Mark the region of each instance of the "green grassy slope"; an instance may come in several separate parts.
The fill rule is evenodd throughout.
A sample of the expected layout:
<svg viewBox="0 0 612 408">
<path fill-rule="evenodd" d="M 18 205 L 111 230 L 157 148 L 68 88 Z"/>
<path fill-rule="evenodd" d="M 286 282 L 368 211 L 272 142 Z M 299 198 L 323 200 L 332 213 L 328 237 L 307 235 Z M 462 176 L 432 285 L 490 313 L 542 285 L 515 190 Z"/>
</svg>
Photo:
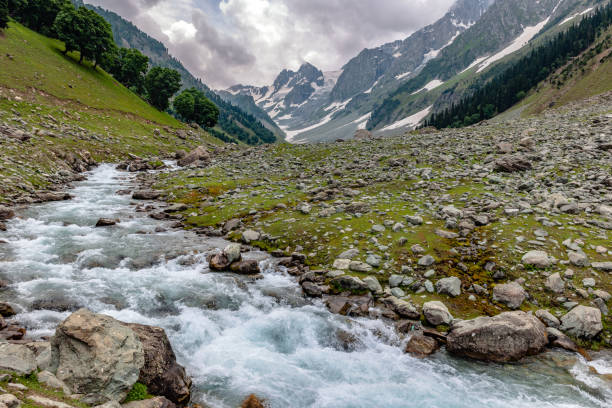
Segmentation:
<svg viewBox="0 0 612 408">
<path fill-rule="evenodd" d="M 76 55 L 62 56 L 63 45 L 59 42 L 40 35 L 16 23 L 10 23 L 10 27 L 0 34 L 0 126 L 17 128 L 32 135 L 30 141 L 18 143 L 9 137 L 0 139 L 2 150 L 0 154 L 0 176 L 6 180 L 0 191 L 0 200 L 4 201 L 6 195 L 18 195 L 20 191 L 43 188 L 48 185 L 48 179 L 66 165 L 58 162 L 57 156 L 87 151 L 98 161 L 117 161 L 124 158 L 130 153 L 142 156 L 162 156 L 181 149 L 187 150 L 198 144 L 221 144 L 219 140 L 202 131 L 189 128 L 169 115 L 156 110 L 100 69 L 94 70 L 88 62 L 79 66 Z"/>
</svg>

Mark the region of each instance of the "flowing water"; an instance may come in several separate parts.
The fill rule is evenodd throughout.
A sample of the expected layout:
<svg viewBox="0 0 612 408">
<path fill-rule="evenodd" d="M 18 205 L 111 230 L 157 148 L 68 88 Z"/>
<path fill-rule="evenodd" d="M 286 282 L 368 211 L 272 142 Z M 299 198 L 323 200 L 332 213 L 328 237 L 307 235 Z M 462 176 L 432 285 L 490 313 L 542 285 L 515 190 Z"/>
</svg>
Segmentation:
<svg viewBox="0 0 612 408">
<path fill-rule="evenodd" d="M 15 304 L 19 312 L 17 320 L 27 326 L 31 336 L 49 336 L 74 307 L 81 305 L 121 320 L 161 326 L 166 330 L 180 360 L 194 380 L 194 400 L 210 407 L 236 407 L 250 392 L 262 397 L 274 408 L 331 407 L 337 408 L 386 407 L 610 407 L 612 403 L 611 383 L 593 372 L 593 367 L 601 374 L 612 374 L 612 358 L 603 354 L 589 365 L 582 359 L 566 353 L 548 353 L 520 364 L 494 365 L 455 359 L 442 352 L 430 359 L 419 360 L 402 353 L 403 340 L 381 321 L 353 320 L 330 314 L 321 303 L 305 302 L 294 279 L 286 275 L 265 253 L 253 252 L 247 256 L 260 260 L 265 270 L 264 279 L 251 281 L 228 274 L 208 273 L 205 255 L 227 243 L 172 229 L 165 223 L 151 219 L 132 204 L 129 196 L 115 194 L 119 190 L 132 187 L 132 176 L 104 164 L 88 175 L 88 180 L 78 184 L 72 192 L 74 200 L 31 206 L 8 223 L 8 231 L 0 234 L 0 277 L 11 285 L 0 293 L 0 299 Z M 93 228 L 99 217 L 120 218 L 121 224 L 107 228 Z"/>
</svg>

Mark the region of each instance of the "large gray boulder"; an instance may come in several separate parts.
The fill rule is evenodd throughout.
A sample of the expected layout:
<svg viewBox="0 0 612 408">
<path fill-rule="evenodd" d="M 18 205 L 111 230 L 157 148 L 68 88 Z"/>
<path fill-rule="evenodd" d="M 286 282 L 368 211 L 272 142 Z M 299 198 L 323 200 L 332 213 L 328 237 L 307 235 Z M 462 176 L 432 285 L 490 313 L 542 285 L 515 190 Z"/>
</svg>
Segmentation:
<svg viewBox="0 0 612 408">
<path fill-rule="evenodd" d="M 203 146 L 199 146 L 183 158 L 179 160 L 177 164 L 182 167 L 188 166 L 192 164 L 203 163 L 208 163 L 211 157 L 207 150 Z"/>
<path fill-rule="evenodd" d="M 521 285 L 515 282 L 510 282 L 512 283 L 496 285 L 493 291 L 493 301 L 504 304 L 511 309 L 518 309 L 522 304 L 526 298 L 526 292 Z"/>
<path fill-rule="evenodd" d="M 438 326 L 443 324 L 448 325 L 452 322 L 453 318 L 445 304 L 439 301 L 431 301 L 423 304 L 423 314 L 428 323 L 434 326 Z"/>
<path fill-rule="evenodd" d="M 57 327 L 56 332 L 51 341 L 51 366 L 49 371 L 66 384 L 76 394 L 85 394 L 84 400 L 91 404 L 103 403 L 111 400 L 122 401 L 139 377 L 141 370 L 145 364 L 145 359 L 142 344 L 132 329 L 109 316 L 96 314 L 86 309 L 81 309 L 71 315 Z"/>
<path fill-rule="evenodd" d="M 561 323 L 560 330 L 573 336 L 587 339 L 591 339 L 600 333 L 603 329 L 601 311 L 597 308 L 579 305 L 575 307 L 568 313 L 561 317 Z"/>
<path fill-rule="evenodd" d="M 37 370 L 36 357 L 34 352 L 25 345 L 0 342 L 0 370 L 5 370 L 15 372 L 20 375 L 28 375 Z"/>
<path fill-rule="evenodd" d="M 456 277 L 450 277 L 444 278 L 436 282 L 435 286 L 438 293 L 442 294 L 446 294 L 453 297 L 458 297 L 461 293 L 461 280 Z"/>
<path fill-rule="evenodd" d="M 493 317 L 478 317 L 477 319 L 454 322 L 447 338 L 447 350 L 451 353 L 462 356 L 476 359 L 497 362 L 504 362 L 515 361 L 527 356 L 539 353 L 549 342 L 544 324 L 534 316 L 520 311 L 502 313 Z"/>
<path fill-rule="evenodd" d="M 522 258 L 522 263 L 524 264 L 533 266 L 541 268 L 546 268 L 550 266 L 555 262 L 554 258 L 549 256 L 545 251 L 535 250 L 526 253 Z"/>
<path fill-rule="evenodd" d="M 124 324 L 135 332 L 142 344 L 144 353 L 145 362 L 144 366 L 140 371 L 138 382 L 146 385 L 149 393 L 154 395 L 163 396 L 175 403 L 181 405 L 185 405 L 190 400 L 190 388 L 193 381 L 188 377 L 184 368 L 176 362 L 176 357 L 169 340 L 164 330 L 158 327 L 136 324 Z"/>
</svg>

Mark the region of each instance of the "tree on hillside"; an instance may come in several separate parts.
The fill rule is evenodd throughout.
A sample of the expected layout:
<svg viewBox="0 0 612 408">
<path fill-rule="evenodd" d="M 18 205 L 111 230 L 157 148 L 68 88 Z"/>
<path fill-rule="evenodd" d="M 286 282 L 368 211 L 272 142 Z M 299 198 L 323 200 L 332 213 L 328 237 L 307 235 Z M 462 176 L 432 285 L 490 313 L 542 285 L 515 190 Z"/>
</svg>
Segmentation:
<svg viewBox="0 0 612 408">
<path fill-rule="evenodd" d="M 80 51 L 80 64 L 85 58 L 95 61 L 95 67 L 102 59 L 103 55 L 112 50 L 115 46 L 110 25 L 100 16 L 95 12 L 84 7 L 80 7 L 78 10 L 71 8 L 65 8 L 58 14 L 54 24 L 54 29 L 57 33 L 57 37 L 65 43 L 65 47 L 64 54 L 71 51 Z"/>
<path fill-rule="evenodd" d="M 143 94 L 145 77 L 148 69 L 149 58 L 136 49 L 121 48 L 113 52 L 107 53 L 104 62 L 100 65 L 118 81 L 138 94 Z"/>
<path fill-rule="evenodd" d="M 181 77 L 179 72 L 168 68 L 155 67 L 150 70 L 145 79 L 145 88 L 147 92 L 149 102 L 155 107 L 163 111 L 169 107 L 169 99 L 181 88 Z"/>
<path fill-rule="evenodd" d="M 10 12 L 13 17 L 20 22 L 30 28 L 45 35 L 53 35 L 53 25 L 56 18 L 61 11 L 67 8 L 74 8 L 70 0 L 9 0 L 9 6 Z"/>
<path fill-rule="evenodd" d="M 8 7 L 7 0 L 0 0 L 0 29 L 2 29 L 7 28 L 9 19 L 8 11 Z"/>
<path fill-rule="evenodd" d="M 204 93 L 195 88 L 191 88 L 182 92 L 181 94 L 176 97 L 173 104 L 176 111 L 183 119 L 196 123 L 203 127 L 209 128 L 213 127 L 217 124 L 219 117 L 219 108 L 207 98 Z"/>
</svg>

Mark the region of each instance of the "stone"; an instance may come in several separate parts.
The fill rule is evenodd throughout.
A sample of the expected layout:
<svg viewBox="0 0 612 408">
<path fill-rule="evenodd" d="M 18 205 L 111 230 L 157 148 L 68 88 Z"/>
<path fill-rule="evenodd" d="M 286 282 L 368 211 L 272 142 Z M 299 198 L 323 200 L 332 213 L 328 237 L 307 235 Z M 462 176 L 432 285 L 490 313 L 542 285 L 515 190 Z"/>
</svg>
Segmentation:
<svg viewBox="0 0 612 408">
<path fill-rule="evenodd" d="M 197 162 L 210 162 L 210 155 L 206 149 L 202 146 L 199 146 L 176 163 L 180 166 L 184 167 L 188 166 Z"/>
<path fill-rule="evenodd" d="M 266 406 L 258 397 L 253 394 L 251 394 L 244 400 L 240 406 L 240 408 L 266 408 Z"/>
<path fill-rule="evenodd" d="M 531 163 L 524 158 L 520 156 L 507 156 L 494 161 L 494 171 L 499 172 L 504 172 L 511 173 L 524 171 L 532 169 Z"/>
<path fill-rule="evenodd" d="M 111 219 L 105 218 L 100 218 L 97 222 L 95 226 L 96 228 L 103 227 L 112 226 L 117 224 L 117 221 Z"/>
<path fill-rule="evenodd" d="M 558 272 L 553 274 L 548 277 L 545 283 L 545 287 L 551 291 L 555 293 L 563 293 L 565 289 L 565 283 Z"/>
<path fill-rule="evenodd" d="M 586 288 L 591 288 L 595 287 L 596 283 L 596 282 L 594 278 L 584 278 L 582 281 L 583 286 Z"/>
<path fill-rule="evenodd" d="M 38 407 L 51 408 L 75 408 L 68 404 L 38 395 L 29 395 L 28 398 L 33 404 Z"/>
<path fill-rule="evenodd" d="M 348 270 L 350 265 L 351 261 L 350 259 L 336 259 L 333 264 L 333 268 L 339 270 Z"/>
<path fill-rule="evenodd" d="M 409 302 L 400 299 L 394 296 L 389 296 L 381 300 L 384 304 L 401 317 L 416 320 L 420 318 L 420 314 L 416 307 Z"/>
<path fill-rule="evenodd" d="M 186 373 L 185 368 L 177 363 L 175 354 L 164 329 L 157 327 L 138 324 L 127 324 L 123 324 L 133 330 L 142 344 L 145 362 L 140 371 L 138 382 L 146 385 L 149 393 L 159 396 L 163 396 L 175 403 L 181 405 L 185 405 L 189 402 L 190 396 L 190 390 L 192 383 L 191 379 Z"/>
<path fill-rule="evenodd" d="M 575 352 L 579 352 L 577 345 L 567 336 L 559 330 L 553 327 L 549 327 L 546 329 L 548 337 L 550 346 L 554 347 L 558 347 L 570 351 Z"/>
<path fill-rule="evenodd" d="M 389 278 L 389 286 L 392 288 L 397 287 L 401 285 L 404 279 L 405 278 L 401 275 L 391 275 Z"/>
<path fill-rule="evenodd" d="M 594 268 L 594 269 L 608 272 L 612 272 L 612 262 L 595 262 L 590 265 Z"/>
<path fill-rule="evenodd" d="M 27 346 L 20 344 L 15 344 L 0 342 L 0 370 L 12 371 L 20 375 L 28 375 L 36 371 L 37 367 L 35 355 Z"/>
<path fill-rule="evenodd" d="M 418 260 L 418 265 L 424 267 L 428 267 L 434 264 L 435 263 L 435 259 L 430 255 L 425 255 Z"/>
<path fill-rule="evenodd" d="M 511 143 L 505 142 L 501 142 L 497 144 L 496 149 L 497 147 L 497 152 L 501 154 L 505 154 L 512 153 L 513 149 L 513 145 Z"/>
<path fill-rule="evenodd" d="M 351 261 L 349 265 L 349 270 L 356 272 L 365 273 L 372 271 L 373 267 L 368 264 L 363 262 L 357 261 Z"/>
<path fill-rule="evenodd" d="M 493 301 L 500 303 L 505 305 L 511 309 L 518 309 L 522 304 L 526 298 L 526 292 L 523 287 L 519 284 L 515 282 L 512 282 L 507 284 L 500 284 L 495 286 L 493 290 Z"/>
<path fill-rule="evenodd" d="M 301 286 L 305 294 L 310 297 L 321 297 L 323 293 L 321 287 L 312 282 L 306 281 L 301 283 Z"/>
<path fill-rule="evenodd" d="M 437 281 L 435 285 L 437 292 L 441 294 L 446 294 L 453 297 L 458 297 L 461 293 L 461 280 L 456 277 L 447 277 L 449 278 L 444 278 Z"/>
<path fill-rule="evenodd" d="M 391 294 L 396 297 L 401 298 L 405 296 L 405 292 L 400 288 L 399 287 L 395 287 L 391 289 Z"/>
<path fill-rule="evenodd" d="M 227 245 L 224 249 L 223 253 L 227 258 L 230 264 L 235 262 L 241 260 L 241 248 L 240 244 L 236 244 L 235 243 Z"/>
<path fill-rule="evenodd" d="M 370 291 L 377 294 L 382 293 L 383 289 L 376 277 L 371 276 L 367 276 L 367 277 L 363 279 L 363 281 L 366 285 Z"/>
<path fill-rule="evenodd" d="M 10 219 L 14 217 L 15 215 L 14 211 L 10 208 L 5 206 L 0 205 L 0 220 L 2 220 L 2 221 Z"/>
<path fill-rule="evenodd" d="M 132 199 L 137 200 L 155 200 L 159 198 L 161 196 L 161 192 L 157 191 L 149 190 L 142 190 L 140 191 L 135 191 L 132 195 Z"/>
<path fill-rule="evenodd" d="M 582 267 L 588 267 L 590 264 L 587 255 L 583 252 L 568 251 L 568 257 L 571 264 L 575 266 Z"/>
<path fill-rule="evenodd" d="M 380 266 L 382 262 L 382 258 L 378 255 L 376 255 L 372 254 L 367 257 L 366 262 L 369 265 L 375 268 L 381 267 Z"/>
<path fill-rule="evenodd" d="M 343 275 L 330 280 L 332 285 L 337 287 L 341 290 L 357 291 L 365 291 L 369 290 L 368 286 L 365 282 L 358 278 L 353 276 L 347 275 Z"/>
<path fill-rule="evenodd" d="M 51 366 L 49 371 L 55 374 L 58 379 L 66 384 L 76 394 L 83 394 L 89 403 L 103 403 L 109 400 L 122 401 L 138 379 L 145 362 L 142 344 L 133 330 L 109 316 L 93 313 L 86 309 L 81 309 L 71 315 L 58 326 L 51 340 Z"/>
<path fill-rule="evenodd" d="M 350 249 L 341 253 L 338 257 L 340 259 L 346 259 L 351 260 L 358 256 L 359 254 L 359 250 L 357 249 Z"/>
<path fill-rule="evenodd" d="M 209 256 L 208 258 L 209 268 L 214 271 L 224 271 L 230 266 L 230 262 L 226 254 L 222 253 L 217 253 Z"/>
<path fill-rule="evenodd" d="M 422 225 L 424 221 L 422 217 L 418 216 L 406 216 L 406 220 L 409 224 L 417 226 Z"/>
<path fill-rule="evenodd" d="M 424 358 L 436 352 L 439 348 L 439 344 L 436 339 L 419 333 L 412 335 L 407 344 L 405 350 L 405 352 L 410 354 L 418 358 Z"/>
<path fill-rule="evenodd" d="M 235 262 L 230 265 L 230 270 L 231 272 L 243 275 L 256 275 L 261 273 L 261 268 L 260 270 L 259 263 L 255 260 L 243 260 Z"/>
<path fill-rule="evenodd" d="M 558 318 L 553 315 L 553 314 L 546 310 L 541 309 L 537 311 L 536 310 L 535 314 L 537 318 L 538 318 L 548 327 L 558 328 L 561 324 Z"/>
<path fill-rule="evenodd" d="M 65 395 L 69 395 L 72 393 L 70 389 L 64 382 L 60 380 L 54 375 L 48 371 L 41 371 L 37 376 L 38 381 L 43 384 L 52 389 L 61 390 Z"/>
<path fill-rule="evenodd" d="M 442 302 L 438 301 L 431 301 L 423 304 L 423 314 L 428 323 L 434 326 L 438 326 L 443 324 L 448 325 L 452 322 L 453 318 L 448 309 Z"/>
<path fill-rule="evenodd" d="M 533 250 L 535 251 L 530 251 L 525 254 L 522 258 L 522 263 L 542 268 L 547 268 L 553 264 L 553 258 L 549 257 L 545 251 Z"/>
<path fill-rule="evenodd" d="M 601 311 L 597 308 L 580 305 L 575 307 L 566 314 L 560 318 L 561 322 L 560 330 L 572 336 L 580 338 L 591 339 L 598 335 L 603 329 Z"/>
<path fill-rule="evenodd" d="M 0 316 L 5 317 L 11 317 L 15 315 L 16 313 L 13 307 L 9 304 L 4 302 L 0 302 Z"/>
<path fill-rule="evenodd" d="M 176 405 L 161 395 L 160 397 L 156 397 L 139 401 L 133 401 L 122 405 L 122 408 L 176 408 Z"/>
<path fill-rule="evenodd" d="M 21 406 L 21 402 L 15 395 L 9 394 L 4 394 L 0 395 L 0 406 L 4 405 L 8 408 L 18 408 Z"/>
<path fill-rule="evenodd" d="M 548 344 L 548 338 L 544 324 L 534 316 L 521 311 L 505 312 L 493 317 L 480 317 L 470 320 L 454 321 L 447 337 L 447 349 L 451 354 L 482 360 L 496 362 L 505 362 L 516 361 L 526 356 L 537 354 Z"/>
<path fill-rule="evenodd" d="M 258 232 L 250 229 L 245 231 L 242 234 L 242 241 L 247 244 L 248 244 L 254 241 L 259 241 L 261 234 Z"/>
</svg>

